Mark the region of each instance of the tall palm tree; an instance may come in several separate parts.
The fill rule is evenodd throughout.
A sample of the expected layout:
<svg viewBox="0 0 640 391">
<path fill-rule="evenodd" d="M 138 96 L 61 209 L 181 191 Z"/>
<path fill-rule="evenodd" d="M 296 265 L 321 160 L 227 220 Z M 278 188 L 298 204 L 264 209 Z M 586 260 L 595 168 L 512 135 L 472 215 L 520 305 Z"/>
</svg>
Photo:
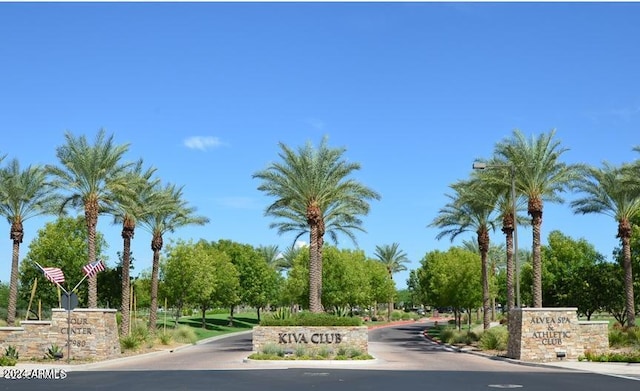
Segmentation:
<svg viewBox="0 0 640 391">
<path fill-rule="evenodd" d="M 134 237 L 135 230 L 137 221 L 143 218 L 151 212 L 155 199 L 159 194 L 154 190 L 160 180 L 151 178 L 157 169 L 153 168 L 143 169 L 141 160 L 139 160 L 134 167 L 124 173 L 123 181 L 117 181 L 116 184 L 123 182 L 128 184 L 124 187 L 118 186 L 112 190 L 115 202 L 110 213 L 114 216 L 114 224 L 122 224 L 121 235 L 123 239 L 122 266 L 121 318 L 120 327 L 120 335 L 128 335 L 129 331 L 130 316 L 130 278 L 131 254 L 131 241 Z"/>
<path fill-rule="evenodd" d="M 494 193 L 498 196 L 495 207 L 502 221 L 502 226 L 501 230 L 505 236 L 506 256 L 506 272 L 507 314 L 511 309 L 516 307 L 516 297 L 514 284 L 515 278 L 519 278 L 519 274 L 516 271 L 515 258 L 514 254 L 516 249 L 515 242 L 516 223 L 519 226 L 527 226 L 531 223 L 519 214 L 521 211 L 526 210 L 526 199 L 519 194 L 513 187 L 512 177 L 515 173 L 514 167 L 507 162 L 496 159 L 491 159 L 486 166 L 494 169 L 479 172 L 484 183 L 490 188 L 490 192 Z M 506 170 L 511 171 L 509 176 L 504 175 Z M 515 212 L 513 199 L 515 195 Z"/>
<path fill-rule="evenodd" d="M 139 225 L 152 234 L 151 247 L 153 254 L 151 284 L 151 288 L 149 324 L 149 331 L 155 334 L 156 330 L 158 301 L 158 281 L 160 252 L 163 246 L 163 235 L 167 233 L 173 232 L 177 229 L 189 225 L 203 225 L 209 222 L 208 218 L 195 215 L 196 208 L 189 206 L 183 197 L 183 188 L 172 184 L 168 184 L 163 187 L 157 184 L 154 190 L 157 194 L 150 199 L 153 201 L 146 205 L 149 209 L 138 221 Z"/>
<path fill-rule="evenodd" d="M 567 189 L 573 180 L 577 178 L 578 174 L 575 166 L 561 162 L 560 158 L 568 149 L 562 148 L 560 142 L 554 139 L 555 130 L 528 139 L 518 130 L 514 130 L 512 137 L 499 142 L 496 146 L 495 153 L 497 158 L 507 162 L 515 167 L 515 178 L 518 194 L 524 194 L 528 199 L 527 212 L 531 216 L 532 234 L 533 274 L 533 307 L 542 307 L 541 252 L 541 231 L 543 211 L 543 202 L 549 202 L 562 203 L 563 201 L 559 194 Z"/>
<path fill-rule="evenodd" d="M 438 240 L 444 237 L 449 237 L 451 241 L 464 232 L 475 232 L 477 236 L 478 247 L 480 251 L 483 289 L 483 323 L 484 329 L 488 329 L 490 325 L 489 310 L 490 301 L 489 274 L 487 258 L 490 245 L 489 232 L 495 230 L 497 217 L 494 213 L 495 204 L 497 196 L 493 193 L 476 177 L 466 181 L 458 181 L 450 186 L 455 193 L 446 195 L 450 201 L 439 211 L 437 216 L 429 226 L 442 229 L 436 237 Z"/>
<path fill-rule="evenodd" d="M 130 144 L 114 145 L 113 134 L 107 138 L 104 130 L 100 129 L 97 134 L 93 145 L 89 144 L 84 135 L 77 137 L 69 132 L 65 132 L 66 143 L 56 149 L 56 155 L 62 166 L 47 165 L 47 169 L 57 179 L 53 182 L 56 187 L 69 193 L 62 203 L 61 211 L 69 205 L 75 208 L 83 208 L 88 232 L 88 262 L 94 262 L 96 257 L 96 248 L 95 244 L 98 216 L 105 211 L 115 202 L 111 189 L 117 187 L 114 182 L 123 177 L 123 173 L 131 164 L 121 162 L 124 155 L 128 150 Z M 95 273 L 88 278 L 89 283 L 88 308 L 97 308 L 97 277 Z"/>
<path fill-rule="evenodd" d="M 395 243 L 388 245 L 376 246 L 374 254 L 377 260 L 384 265 L 391 281 L 393 281 L 393 274 L 407 270 L 405 264 L 410 262 L 405 252 L 399 249 L 399 243 Z M 391 315 L 393 311 L 393 297 L 391 297 L 388 306 L 388 319 L 391 320 Z"/>
<path fill-rule="evenodd" d="M 309 280 L 310 292 L 309 307 L 312 312 L 322 312 L 321 296 L 322 292 L 322 250 L 325 232 L 336 244 L 338 232 L 344 234 L 356 244 L 354 230 L 364 231 L 359 215 L 368 215 L 370 204 L 366 201 L 380 198 L 379 194 L 347 176 L 360 169 L 360 164 L 343 160 L 344 148 L 330 148 L 327 144 L 328 140 L 325 136 L 316 150 L 310 142 L 296 152 L 283 143 L 279 144 L 281 151 L 279 155 L 283 162 L 272 164 L 267 168 L 254 174 L 253 178 L 263 180 L 257 189 L 277 199 L 265 210 L 265 215 L 274 217 L 280 221 L 270 224 L 270 228 L 278 228 L 278 233 L 297 232 L 296 240 L 306 233 L 310 235 L 310 265 Z"/>
<path fill-rule="evenodd" d="M 11 226 L 10 233 L 10 238 L 13 242 L 12 259 L 7 320 L 9 326 L 14 326 L 17 298 L 19 255 L 20 245 L 24 236 L 23 222 L 27 219 L 49 213 L 54 213 L 55 207 L 59 202 L 59 195 L 53 192 L 51 187 L 47 180 L 46 172 L 42 166 L 29 166 L 22 171 L 17 159 L 13 159 L 8 165 L 0 170 L 0 215 L 4 216 Z"/>
<path fill-rule="evenodd" d="M 574 188 L 585 195 L 571 202 L 575 213 L 598 213 L 613 217 L 618 224 L 617 237 L 621 239 L 625 280 L 625 305 L 627 324 L 630 327 L 635 325 L 635 310 L 632 265 L 631 248 L 630 243 L 632 232 L 632 220 L 640 215 L 640 187 L 637 181 L 638 173 L 633 173 L 631 165 L 614 166 L 604 161 L 602 168 L 584 167 L 582 178 L 576 182 Z"/>
</svg>

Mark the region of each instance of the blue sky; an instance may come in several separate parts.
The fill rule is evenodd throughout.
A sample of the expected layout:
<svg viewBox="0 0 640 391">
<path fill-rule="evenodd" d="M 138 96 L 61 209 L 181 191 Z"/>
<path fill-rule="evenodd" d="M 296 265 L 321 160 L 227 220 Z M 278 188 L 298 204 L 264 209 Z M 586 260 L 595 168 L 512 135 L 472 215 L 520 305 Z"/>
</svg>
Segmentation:
<svg viewBox="0 0 640 391">
<path fill-rule="evenodd" d="M 449 239 L 435 240 L 438 231 L 427 226 L 445 203 L 449 184 L 469 176 L 474 159 L 491 155 L 495 144 L 518 128 L 530 136 L 557 128 L 557 138 L 570 150 L 563 156 L 567 163 L 629 162 L 640 157 L 631 147 L 640 145 L 640 54 L 637 44 L 640 33 L 640 3 L 332 3 L 0 3 L 0 152 L 19 159 L 23 165 L 56 163 L 55 148 L 64 143 L 64 131 L 93 139 L 99 127 L 114 135 L 116 143 L 131 143 L 127 159 L 143 158 L 163 180 L 185 186 L 185 198 L 212 221 L 207 226 L 184 228 L 165 238 L 229 240 L 256 245 L 290 246 L 293 236 L 278 236 L 263 211 L 272 200 L 259 192 L 252 174 L 278 159 L 279 141 L 293 147 L 328 136 L 330 146 L 347 148 L 345 157 L 363 165 L 353 177 L 380 193 L 383 199 L 372 202 L 370 214 L 363 219 L 367 233 L 357 234 L 359 247 L 372 257 L 376 246 L 398 242 L 412 261 L 408 268 L 415 269 L 426 252 L 450 247 Z M 607 216 L 576 216 L 567 205 L 545 205 L 542 236 L 556 229 L 575 238 L 586 238 L 608 259 L 616 245 L 616 223 Z M 151 266 L 150 234 L 138 229 L 133 244 L 136 273 Z M 109 244 L 109 265 L 114 266 L 121 245 L 120 230 L 106 215 L 98 223 Z M 0 281 L 8 281 L 11 250 L 8 223 L 0 247 Z M 30 241 L 51 217 L 27 220 L 21 259 L 27 252 Z M 530 231 L 521 229 L 519 247 L 530 247 Z M 404 287 L 408 272 L 395 275 L 397 286 Z M 354 245 L 344 236 L 338 246 L 352 249 Z M 474 239 L 471 233 L 453 243 Z M 491 239 L 502 242 L 499 230 Z"/>
</svg>

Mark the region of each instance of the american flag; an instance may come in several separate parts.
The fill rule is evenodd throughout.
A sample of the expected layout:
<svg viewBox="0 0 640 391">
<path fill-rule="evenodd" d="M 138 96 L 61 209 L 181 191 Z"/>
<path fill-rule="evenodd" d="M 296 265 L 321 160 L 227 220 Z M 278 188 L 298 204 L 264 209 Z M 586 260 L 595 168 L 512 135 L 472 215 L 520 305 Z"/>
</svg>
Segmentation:
<svg viewBox="0 0 640 391">
<path fill-rule="evenodd" d="M 52 267 L 46 267 L 42 269 L 46 278 L 50 281 L 54 283 L 63 283 L 65 280 L 64 274 L 60 268 Z"/>
<path fill-rule="evenodd" d="M 84 274 L 88 277 L 92 277 L 101 271 L 104 271 L 105 269 L 104 265 L 101 260 L 97 260 L 97 261 L 92 262 L 84 266 L 82 270 Z"/>
</svg>

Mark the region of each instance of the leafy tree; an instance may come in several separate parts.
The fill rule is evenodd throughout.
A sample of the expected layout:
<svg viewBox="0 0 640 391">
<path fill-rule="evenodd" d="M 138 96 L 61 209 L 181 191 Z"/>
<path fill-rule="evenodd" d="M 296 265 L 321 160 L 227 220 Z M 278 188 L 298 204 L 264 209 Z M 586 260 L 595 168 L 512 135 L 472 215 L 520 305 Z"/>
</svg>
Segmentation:
<svg viewBox="0 0 640 391">
<path fill-rule="evenodd" d="M 327 246 L 324 251 L 323 284 L 322 300 L 326 307 L 332 308 L 345 307 L 351 307 L 368 304 L 371 296 L 370 287 L 370 279 L 366 267 L 366 258 L 364 252 L 359 250 L 340 250 L 332 246 Z"/>
<path fill-rule="evenodd" d="M 177 229 L 189 225 L 204 225 L 210 220 L 205 217 L 195 215 L 196 208 L 189 206 L 187 202 L 183 199 L 182 187 L 177 187 L 171 183 L 163 187 L 159 184 L 154 187 L 153 204 L 147 212 L 137 220 L 140 226 L 152 234 L 151 247 L 153 254 L 152 269 L 151 273 L 150 300 L 149 331 L 155 335 L 157 320 L 160 253 L 163 246 L 163 235 L 169 232 L 173 232 Z"/>
<path fill-rule="evenodd" d="M 492 302 L 491 309 L 491 317 L 492 321 L 495 321 L 495 316 L 496 298 L 498 294 L 498 286 L 497 276 L 501 271 L 505 269 L 505 244 L 498 244 L 498 245 L 491 243 L 487 252 L 487 267 L 489 275 L 489 286 L 490 298 Z M 480 253 L 477 241 L 462 240 L 462 248 L 476 253 Z M 509 285 L 505 282 L 505 286 Z"/>
<path fill-rule="evenodd" d="M 376 259 L 384 265 L 389 277 L 393 282 L 393 274 L 407 270 L 405 263 L 410 263 L 406 253 L 399 249 L 399 243 L 394 243 L 389 245 L 376 246 L 374 255 Z M 388 319 L 391 320 L 391 315 L 393 311 L 393 296 L 391 296 L 388 305 Z"/>
<path fill-rule="evenodd" d="M 429 293 L 428 301 L 435 307 L 453 307 L 458 323 L 460 328 L 459 317 L 461 310 L 466 309 L 477 308 L 482 302 L 481 286 L 482 286 L 480 269 L 481 265 L 478 255 L 457 247 L 452 247 L 447 252 L 437 251 L 428 252 L 422 260 L 418 275 L 421 288 Z"/>
<path fill-rule="evenodd" d="M 3 309 L 7 307 L 9 299 L 9 288 L 10 290 L 9 284 L 0 282 L 0 309 Z"/>
<path fill-rule="evenodd" d="M 179 240 L 174 244 L 166 247 L 166 261 L 162 266 L 167 297 L 176 308 L 176 324 L 185 305 L 189 303 L 196 305 L 200 308 L 202 316 L 202 327 L 206 328 L 206 311 L 215 305 L 220 294 L 220 287 L 224 286 L 225 280 L 234 280 L 237 286 L 237 272 L 231 275 L 223 271 L 227 269 L 235 271 L 228 255 L 208 245 L 203 241 L 196 243 Z"/>
<path fill-rule="evenodd" d="M 533 307 L 542 307 L 542 281 L 541 232 L 543 209 L 543 202 L 556 202 L 560 203 L 564 200 L 558 195 L 567 189 L 571 182 L 578 178 L 578 173 L 575 166 L 569 165 L 560 161 L 562 154 L 568 150 L 561 147 L 560 142 L 554 139 L 555 130 L 527 139 L 521 131 L 515 130 L 511 138 L 505 139 L 497 144 L 495 150 L 496 158 L 515 167 L 515 174 L 516 187 L 518 194 L 525 194 L 528 200 L 527 211 L 531 217 L 532 233 L 532 247 L 533 295 Z"/>
<path fill-rule="evenodd" d="M 637 179 L 636 173 L 640 173 L 640 167 L 635 174 L 629 164 L 616 167 L 604 161 L 602 168 L 583 167 L 583 177 L 575 183 L 575 188 L 585 195 L 581 198 L 574 200 L 571 204 L 576 213 L 600 213 L 614 218 L 618 224 L 617 236 L 621 241 L 622 246 L 626 302 L 626 312 L 627 326 L 631 327 L 635 325 L 635 307 L 631 248 L 630 243 L 632 231 L 631 221 L 640 214 L 640 183 Z"/>
<path fill-rule="evenodd" d="M 355 242 L 354 230 L 364 231 L 359 215 L 366 215 L 369 211 L 369 204 L 367 200 L 380 199 L 379 194 L 353 179 L 348 179 L 349 175 L 360 169 L 360 164 L 343 160 L 344 148 L 328 148 L 326 136 L 316 150 L 310 142 L 296 152 L 284 144 L 280 143 L 282 162 L 271 164 L 268 168 L 254 174 L 253 178 L 261 179 L 258 189 L 277 199 L 266 210 L 265 214 L 278 220 L 269 226 L 278 229 L 278 233 L 297 232 L 296 240 L 307 232 L 310 236 L 310 271 L 309 275 L 310 283 L 309 307 L 312 312 L 321 312 L 323 246 L 325 232 L 336 244 L 338 232 L 344 234 Z"/>
<path fill-rule="evenodd" d="M 483 329 L 488 329 L 490 325 L 489 310 L 490 299 L 489 272 L 487 257 L 490 246 L 489 230 L 495 230 L 497 219 L 494 211 L 497 195 L 485 186 L 480 179 L 476 178 L 468 181 L 459 181 L 450 186 L 454 191 L 455 195 L 447 194 L 450 201 L 446 206 L 439 211 L 438 215 L 430 225 L 442 229 L 436 237 L 438 239 L 448 236 L 452 241 L 463 232 L 474 231 L 477 236 L 478 247 L 480 251 L 482 284 L 483 310 Z"/>
<path fill-rule="evenodd" d="M 24 234 L 23 222 L 30 218 L 54 212 L 54 206 L 58 201 L 58 195 L 52 191 L 51 187 L 47 180 L 46 170 L 39 166 L 29 166 L 22 170 L 17 159 L 13 159 L 8 166 L 0 169 L 0 215 L 6 218 L 10 225 L 10 238 L 13 243 L 9 296 L 7 311 L 7 324 L 12 327 L 15 323 L 15 319 L 18 290 L 19 266 L 19 253 Z"/>
<path fill-rule="evenodd" d="M 566 307 L 579 306 L 579 313 L 588 314 L 598 310 L 599 306 L 594 307 L 592 303 L 597 302 L 586 296 L 592 293 L 589 289 L 589 280 L 592 276 L 592 272 L 596 270 L 595 265 L 604 261 L 604 257 L 596 251 L 594 247 L 584 239 L 575 240 L 556 230 L 550 233 L 548 239 L 548 245 L 542 248 L 543 261 L 546 272 L 543 284 L 544 296 L 543 304 L 548 307 Z"/>
<path fill-rule="evenodd" d="M 34 263 L 35 261 L 43 267 L 59 267 L 64 273 L 65 281 L 62 285 L 68 292 L 83 279 L 82 267 L 86 264 L 87 254 L 87 236 L 86 223 L 83 217 L 72 218 L 68 217 L 62 217 L 52 222 L 48 223 L 38 231 L 36 238 L 30 243 L 29 250 L 20 266 L 20 278 L 19 295 L 25 302 L 29 302 L 33 281 L 37 278 L 37 288 L 34 301 L 41 300 L 44 308 L 59 308 L 58 294 L 56 286 L 47 280 L 42 272 Z M 86 305 L 88 297 L 87 285 L 84 281 L 77 290 L 79 306 Z M 102 255 L 103 249 L 107 247 L 106 243 L 101 233 L 97 232 L 95 242 L 97 255 L 104 259 Z"/>
<path fill-rule="evenodd" d="M 260 317 L 260 310 L 269 304 L 277 300 L 278 285 L 278 276 L 276 271 L 268 265 L 267 261 L 260 253 L 250 245 L 234 242 L 227 240 L 220 240 L 212 245 L 229 256 L 239 275 L 239 285 L 243 288 L 238 291 L 237 295 L 231 297 L 237 297 L 236 301 L 226 300 L 231 307 L 231 315 L 230 322 L 233 322 L 234 307 L 241 303 L 257 308 L 258 318 Z"/>
<path fill-rule="evenodd" d="M 120 263 L 112 268 L 108 266 L 105 267 L 105 270 L 97 274 L 98 283 L 101 288 L 98 294 L 98 302 L 106 308 L 121 308 L 122 292 L 122 283 L 121 285 L 123 271 L 122 264 Z"/>
<path fill-rule="evenodd" d="M 384 264 L 383 264 L 377 260 L 371 259 L 366 259 L 364 267 L 368 275 L 370 292 L 370 296 L 366 304 L 371 304 L 375 305 L 380 302 L 383 302 L 390 297 L 394 297 L 396 294 L 396 288 L 393 280 L 389 278 L 387 269 Z"/>
<path fill-rule="evenodd" d="M 421 288 L 419 274 L 420 269 L 415 270 L 410 270 L 409 276 L 406 282 L 407 286 L 407 291 L 409 292 L 411 304 L 413 302 L 413 306 L 420 305 L 428 305 L 427 294 Z"/>
<path fill-rule="evenodd" d="M 130 165 L 121 163 L 122 158 L 129 148 L 129 144 L 115 145 L 113 141 L 113 135 L 106 139 L 105 132 L 102 128 L 96 136 L 94 144 L 90 145 L 87 141 L 85 136 L 76 137 L 69 132 L 65 133 L 66 144 L 56 148 L 56 155 L 60 162 L 61 166 L 48 165 L 48 171 L 57 179 L 53 182 L 53 186 L 68 192 L 62 204 L 63 211 L 68 204 L 74 208 L 83 209 L 88 233 L 87 243 L 88 243 L 87 263 L 94 262 L 96 258 L 96 240 L 98 216 L 109 208 L 115 201 L 113 195 L 113 188 L 127 187 L 127 183 L 118 180 L 123 178 L 122 174 Z M 89 278 L 89 297 L 88 306 L 94 309 L 97 305 L 97 278 L 95 274 Z"/>
</svg>

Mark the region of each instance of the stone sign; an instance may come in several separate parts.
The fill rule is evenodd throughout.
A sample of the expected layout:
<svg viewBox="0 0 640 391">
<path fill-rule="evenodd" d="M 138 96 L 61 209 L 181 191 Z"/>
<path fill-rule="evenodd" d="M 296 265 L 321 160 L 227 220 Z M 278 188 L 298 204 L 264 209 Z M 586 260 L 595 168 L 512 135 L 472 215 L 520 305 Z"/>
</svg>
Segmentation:
<svg viewBox="0 0 640 391">
<path fill-rule="evenodd" d="M 516 308 L 510 312 L 509 329 L 509 339 L 507 355 L 511 358 L 527 361 L 554 361 L 566 359 L 576 360 L 588 350 L 599 352 L 605 351 L 608 347 L 608 322 L 596 322 L 578 321 L 577 308 Z"/>
<path fill-rule="evenodd" d="M 61 348 L 65 359 L 69 358 L 77 360 L 99 360 L 113 358 L 120 356 L 120 348 L 115 309 L 91 309 L 77 308 L 70 312 L 63 309 L 52 309 L 52 319 L 48 321 L 22 321 L 19 327 L 0 327 L 0 347 L 15 346 L 18 350 L 20 357 L 42 359 L 53 344 Z"/>
</svg>

